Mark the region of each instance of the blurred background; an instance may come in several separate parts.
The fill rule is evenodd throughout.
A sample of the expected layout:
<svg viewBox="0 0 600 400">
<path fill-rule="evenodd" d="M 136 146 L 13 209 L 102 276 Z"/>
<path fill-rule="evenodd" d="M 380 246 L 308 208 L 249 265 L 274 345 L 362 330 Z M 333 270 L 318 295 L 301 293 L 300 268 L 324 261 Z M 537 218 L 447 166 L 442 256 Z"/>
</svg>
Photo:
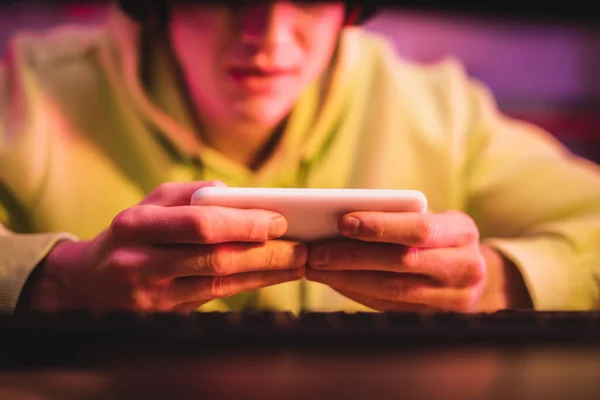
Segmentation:
<svg viewBox="0 0 600 400">
<path fill-rule="evenodd" d="M 464 63 L 469 73 L 486 83 L 494 93 L 502 110 L 508 114 L 533 122 L 548 130 L 576 153 L 600 163 L 600 26 L 571 20 L 567 22 L 524 18 L 493 17 L 476 14 L 445 13 L 430 11 L 408 11 L 388 10 L 381 13 L 367 24 L 366 28 L 385 35 L 391 39 L 402 56 L 426 63 L 434 62 L 448 56 L 457 57 Z M 107 5 L 82 2 L 74 4 L 34 4 L 19 2 L 0 8 L 0 54 L 4 52 L 10 37 L 20 30 L 39 31 L 64 23 L 101 24 L 106 15 Z"/>
</svg>

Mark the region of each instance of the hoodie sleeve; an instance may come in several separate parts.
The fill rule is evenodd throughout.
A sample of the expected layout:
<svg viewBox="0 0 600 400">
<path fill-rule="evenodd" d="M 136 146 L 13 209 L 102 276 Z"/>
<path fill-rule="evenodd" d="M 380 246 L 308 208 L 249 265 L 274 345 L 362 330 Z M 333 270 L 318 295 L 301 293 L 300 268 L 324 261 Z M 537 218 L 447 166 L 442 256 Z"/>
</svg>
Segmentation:
<svg viewBox="0 0 600 400">
<path fill-rule="evenodd" d="M 499 112 L 490 93 L 484 86 L 474 81 L 469 87 L 467 103 L 471 105 L 471 128 L 469 132 L 465 170 L 467 184 L 468 212 L 477 222 L 484 242 L 492 246 L 518 266 L 527 286 L 535 308 L 542 310 L 582 310 L 599 308 L 600 302 L 600 168 L 595 164 L 572 154 L 549 133 L 531 124 L 511 119 Z"/>
<path fill-rule="evenodd" d="M 23 63 L 16 62 L 15 50 L 11 48 L 6 58 L 0 61 L 0 312 L 14 312 L 27 279 L 38 265 L 60 240 L 76 240 L 72 235 L 65 233 L 36 233 L 31 220 L 30 206 L 23 197 L 16 196 L 14 188 L 16 183 L 26 181 L 19 175 L 17 166 L 18 160 L 14 158 L 27 130 L 34 129 L 28 117 L 35 102 L 35 90 L 27 90 L 33 87 L 31 81 L 27 82 L 27 72 Z M 36 190 L 32 187 L 25 190 Z"/>
<path fill-rule="evenodd" d="M 10 313 L 14 312 L 20 297 L 22 291 L 28 279 L 34 270 L 47 255 L 56 244 L 62 240 L 71 240 L 75 239 L 71 235 L 60 233 L 36 234 L 15 234 L 0 224 L 0 312 L 6 313 Z"/>
</svg>

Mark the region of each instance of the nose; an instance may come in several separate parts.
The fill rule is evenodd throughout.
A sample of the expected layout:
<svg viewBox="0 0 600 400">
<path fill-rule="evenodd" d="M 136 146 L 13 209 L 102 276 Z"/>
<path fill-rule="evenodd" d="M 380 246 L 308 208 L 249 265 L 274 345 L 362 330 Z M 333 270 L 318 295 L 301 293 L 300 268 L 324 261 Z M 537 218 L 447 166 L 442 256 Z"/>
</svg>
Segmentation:
<svg viewBox="0 0 600 400">
<path fill-rule="evenodd" d="M 274 2 L 261 2 L 246 6 L 239 10 L 240 32 L 240 38 L 244 43 L 263 48 L 284 45 L 292 40 L 296 22 L 296 10 L 294 5 L 289 2 L 278 1 Z"/>
</svg>

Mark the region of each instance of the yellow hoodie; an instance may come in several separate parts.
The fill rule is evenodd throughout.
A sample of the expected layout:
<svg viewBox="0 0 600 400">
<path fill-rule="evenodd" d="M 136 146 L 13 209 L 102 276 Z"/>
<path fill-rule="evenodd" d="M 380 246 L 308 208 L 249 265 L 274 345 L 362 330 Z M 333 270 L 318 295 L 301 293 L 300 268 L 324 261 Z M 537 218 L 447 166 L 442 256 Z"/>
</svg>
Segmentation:
<svg viewBox="0 0 600 400">
<path fill-rule="evenodd" d="M 484 241 L 492 245 L 518 265 L 537 309 L 588 309 L 600 306 L 600 174 L 594 164 L 573 156 L 546 132 L 523 122 L 511 120 L 500 114 L 486 88 L 468 78 L 458 62 L 451 60 L 432 66 L 417 65 L 397 57 L 388 43 L 355 27 L 344 30 L 328 96 L 321 102 L 318 82 L 307 88 L 294 109 L 279 147 L 261 169 L 255 173 L 202 145 L 193 129 L 167 59 L 156 49 L 151 87 L 142 87 L 137 73 L 140 60 L 137 46 L 139 26 L 115 9 L 102 29 L 67 27 L 40 35 L 22 35 L 16 38 L 0 71 L 0 216 L 8 230 L 0 231 L 0 310 L 13 310 L 27 276 L 58 240 L 70 237 L 91 238 L 107 227 L 118 212 L 137 203 L 161 182 L 218 179 L 235 186 L 419 189 L 428 197 L 432 211 L 461 210 L 474 217 Z M 301 282 L 292 282 L 256 291 L 252 297 L 259 307 L 297 311 L 301 306 L 313 310 L 360 310 L 364 308 L 320 284 L 306 283 L 306 304 L 300 305 Z M 227 309 L 243 307 L 250 296 L 213 301 L 203 309 Z"/>
</svg>

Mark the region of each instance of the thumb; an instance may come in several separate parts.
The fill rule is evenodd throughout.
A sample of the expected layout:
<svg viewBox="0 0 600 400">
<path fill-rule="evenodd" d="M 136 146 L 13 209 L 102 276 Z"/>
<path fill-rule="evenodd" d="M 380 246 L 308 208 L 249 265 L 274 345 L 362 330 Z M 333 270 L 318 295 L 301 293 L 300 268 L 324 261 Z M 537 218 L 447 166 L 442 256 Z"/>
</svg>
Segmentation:
<svg viewBox="0 0 600 400">
<path fill-rule="evenodd" d="M 155 205 L 164 207 L 185 206 L 190 204 L 191 197 L 196 190 L 206 187 L 225 187 L 226 184 L 217 180 L 211 181 L 179 182 L 164 183 L 160 185 L 149 194 L 139 205 Z"/>
</svg>

